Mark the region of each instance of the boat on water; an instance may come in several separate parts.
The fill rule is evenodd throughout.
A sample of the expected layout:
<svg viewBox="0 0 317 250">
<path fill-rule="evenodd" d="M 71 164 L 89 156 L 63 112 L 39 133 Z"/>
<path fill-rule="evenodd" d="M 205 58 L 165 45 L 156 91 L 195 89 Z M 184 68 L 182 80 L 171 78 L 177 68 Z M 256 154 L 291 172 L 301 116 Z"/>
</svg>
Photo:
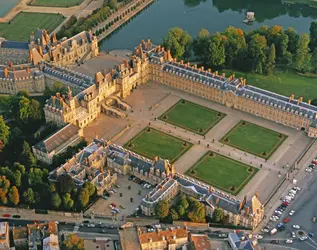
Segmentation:
<svg viewBox="0 0 317 250">
<path fill-rule="evenodd" d="M 255 16 L 254 18 L 255 13 L 253 12 L 247 12 L 246 14 L 246 18 L 242 21 L 247 24 L 252 24 L 255 20 Z"/>
</svg>

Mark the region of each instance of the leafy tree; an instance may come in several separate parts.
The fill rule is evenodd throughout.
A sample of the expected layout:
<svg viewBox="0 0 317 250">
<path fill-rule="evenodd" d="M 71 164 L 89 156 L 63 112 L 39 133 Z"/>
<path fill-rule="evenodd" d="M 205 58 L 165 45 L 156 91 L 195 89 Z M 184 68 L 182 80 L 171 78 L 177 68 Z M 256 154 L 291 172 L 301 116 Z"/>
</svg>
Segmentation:
<svg viewBox="0 0 317 250">
<path fill-rule="evenodd" d="M 54 183 L 52 183 L 49 185 L 49 189 L 50 193 L 52 193 L 56 192 L 56 187 Z"/>
<path fill-rule="evenodd" d="M 315 99 L 313 99 L 311 103 L 311 105 L 317 106 L 317 98 Z"/>
<path fill-rule="evenodd" d="M 256 72 L 262 74 L 264 65 L 265 65 L 266 59 L 266 54 L 267 42 L 265 37 L 258 34 L 254 34 L 251 38 L 248 48 L 249 54 L 253 61 L 252 65 L 253 63 L 252 69 Z"/>
<path fill-rule="evenodd" d="M 224 217 L 223 209 L 219 208 L 216 208 L 213 213 L 213 220 L 218 223 L 222 222 Z"/>
<path fill-rule="evenodd" d="M 89 200 L 89 195 L 87 190 L 86 189 L 82 189 L 80 192 L 78 197 L 79 203 L 81 207 L 82 208 L 83 208 L 88 204 Z"/>
<path fill-rule="evenodd" d="M 13 164 L 15 170 L 18 170 L 23 176 L 25 173 L 25 169 L 24 165 L 21 164 L 17 162 L 15 162 L 14 165 Z"/>
<path fill-rule="evenodd" d="M 272 26 L 268 29 L 266 37 L 268 45 L 270 46 L 273 44 L 275 45 L 276 51 L 276 56 L 279 57 L 283 57 L 287 51 L 289 39 L 287 35 L 285 34 L 282 26 L 274 25 L 276 26 Z"/>
<path fill-rule="evenodd" d="M 74 204 L 74 200 L 72 200 L 71 195 L 68 193 L 67 193 L 63 195 L 62 200 L 64 208 L 68 209 L 72 209 Z"/>
<path fill-rule="evenodd" d="M 180 28 L 179 27 L 176 27 L 169 29 L 167 37 L 163 40 L 164 47 L 171 50 L 171 54 L 175 57 L 179 59 L 181 59 L 183 56 L 185 52 L 189 47 L 191 43 L 191 38 L 189 34 Z"/>
<path fill-rule="evenodd" d="M 273 44 L 272 43 L 269 49 L 268 48 L 268 53 L 266 67 L 267 74 L 270 75 L 272 74 L 275 66 L 275 57 L 276 59 L 275 45 Z"/>
<path fill-rule="evenodd" d="M 168 216 L 169 210 L 169 205 L 167 200 L 162 200 L 158 202 L 155 208 L 155 212 L 158 218 L 161 219 L 162 219 Z"/>
<path fill-rule="evenodd" d="M 0 153 L 2 150 L 8 142 L 9 138 L 9 134 L 10 134 L 9 130 L 10 128 L 6 125 L 4 121 L 3 116 L 0 116 Z"/>
<path fill-rule="evenodd" d="M 24 96 L 20 98 L 19 103 L 19 118 L 22 122 L 26 122 L 28 120 L 30 113 L 30 100 Z"/>
<path fill-rule="evenodd" d="M 199 57 L 204 61 L 202 62 L 206 63 L 207 57 L 208 40 L 210 35 L 208 31 L 209 30 L 203 29 L 202 28 L 197 37 L 194 38 L 192 46 L 194 52 L 196 57 L 197 56 Z"/>
<path fill-rule="evenodd" d="M 179 216 L 176 210 L 175 209 L 171 209 L 170 212 L 171 216 L 173 220 L 177 220 L 179 217 Z"/>
<path fill-rule="evenodd" d="M 186 212 L 185 208 L 181 205 L 178 205 L 177 210 L 180 217 L 184 216 Z"/>
<path fill-rule="evenodd" d="M 62 202 L 62 201 L 58 193 L 56 192 L 52 194 L 51 202 L 52 206 L 56 209 L 59 208 Z"/>
<path fill-rule="evenodd" d="M 18 170 L 16 170 L 13 175 L 14 181 L 14 183 L 16 187 L 20 187 L 21 185 L 21 181 L 22 175 L 20 171 Z"/>
<path fill-rule="evenodd" d="M 317 47 L 317 23 L 316 21 L 312 21 L 314 22 L 311 22 L 309 30 L 310 32 L 310 47 L 313 52 Z"/>
<path fill-rule="evenodd" d="M 295 54 L 297 49 L 297 45 L 300 38 L 296 30 L 290 27 L 285 31 L 285 33 L 288 37 L 288 42 L 287 51 L 291 53 L 291 54 Z"/>
<path fill-rule="evenodd" d="M 189 207 L 189 203 L 188 203 L 186 195 L 181 195 L 179 202 L 179 205 L 182 206 L 185 210 Z"/>
<path fill-rule="evenodd" d="M 225 62 L 226 55 L 225 54 L 225 49 L 223 37 L 219 34 L 218 34 L 210 37 L 208 43 L 207 59 L 206 63 L 208 66 L 209 67 L 215 67 L 223 65 Z"/>
<path fill-rule="evenodd" d="M 0 188 L 6 193 L 7 193 L 10 187 L 10 181 L 5 177 L 7 176 L 1 176 L 0 179 Z"/>
<path fill-rule="evenodd" d="M 84 240 L 80 238 L 75 234 L 69 234 L 66 240 L 64 240 L 62 246 L 62 250 L 84 250 Z"/>
<path fill-rule="evenodd" d="M 94 185 L 95 184 L 93 184 L 90 182 L 85 182 L 83 188 L 87 190 L 89 197 L 93 195 L 94 194 L 96 189 Z"/>
<path fill-rule="evenodd" d="M 309 52 L 310 50 L 308 44 L 309 46 L 309 37 L 307 34 L 303 34 L 300 38 L 300 39 L 298 43 L 297 49 L 295 57 L 295 65 L 296 69 L 303 73 L 309 71 L 310 69 L 310 65 L 311 55 Z"/>
<path fill-rule="evenodd" d="M 43 171 L 39 168 L 31 168 L 28 174 L 28 182 L 31 186 L 35 186 L 34 185 L 42 183 L 44 178 Z"/>
<path fill-rule="evenodd" d="M 317 73 L 317 48 L 316 48 L 313 53 L 311 59 L 311 67 L 312 73 L 313 71 L 316 75 Z"/>
<path fill-rule="evenodd" d="M 8 194 L 9 202 L 14 205 L 16 205 L 19 203 L 20 197 L 19 199 L 19 194 L 18 190 L 16 186 L 12 186 L 9 190 Z"/>
<path fill-rule="evenodd" d="M 37 166 L 36 165 L 36 163 L 37 161 L 32 152 L 31 149 L 30 144 L 29 146 L 28 142 L 24 141 L 23 146 L 23 150 L 21 155 L 20 160 L 23 164 L 29 167 Z"/>
<path fill-rule="evenodd" d="M 110 5 L 108 6 L 112 9 L 115 9 L 117 5 L 117 1 L 115 0 L 110 0 L 108 5 Z"/>
<path fill-rule="evenodd" d="M 29 117 L 34 120 L 38 120 L 42 118 L 42 109 L 40 104 L 37 100 L 33 99 L 32 98 L 30 102 L 29 113 L 30 113 Z"/>
<path fill-rule="evenodd" d="M 0 204 L 5 205 L 9 202 L 8 201 L 6 193 L 4 189 L 2 188 L 0 188 Z"/>
<path fill-rule="evenodd" d="M 225 42 L 224 40 L 225 45 L 226 57 L 226 65 L 229 67 L 235 66 L 235 62 L 237 57 L 241 52 L 241 51 L 247 47 L 245 38 L 244 33 L 240 28 L 236 28 L 231 26 L 225 30 L 224 34 L 226 37 Z"/>
<path fill-rule="evenodd" d="M 28 204 L 30 205 L 35 203 L 35 196 L 33 191 L 32 188 L 28 188 L 23 194 L 24 201 Z"/>
<path fill-rule="evenodd" d="M 200 223 L 204 223 L 205 221 L 206 214 L 205 213 L 205 208 L 203 204 L 193 197 L 189 197 L 189 199 L 188 199 L 190 204 L 189 209 L 187 216 L 190 221 Z"/>
<path fill-rule="evenodd" d="M 71 176 L 70 176 L 66 174 L 64 175 L 60 175 L 58 178 L 58 186 L 61 193 L 69 193 L 71 191 L 74 186 L 74 181 Z"/>
</svg>

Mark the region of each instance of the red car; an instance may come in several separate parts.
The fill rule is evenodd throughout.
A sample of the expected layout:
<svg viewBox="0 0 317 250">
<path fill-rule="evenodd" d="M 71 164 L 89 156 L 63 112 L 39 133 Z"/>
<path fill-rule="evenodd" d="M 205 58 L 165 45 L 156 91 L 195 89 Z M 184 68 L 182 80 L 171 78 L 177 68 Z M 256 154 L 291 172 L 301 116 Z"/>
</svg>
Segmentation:
<svg viewBox="0 0 317 250">
<path fill-rule="evenodd" d="M 286 217 L 284 220 L 284 223 L 288 223 L 290 221 L 290 217 Z"/>
<path fill-rule="evenodd" d="M 12 216 L 9 214 L 3 214 L 2 217 L 5 217 L 8 218 Z"/>
<path fill-rule="evenodd" d="M 116 207 L 118 206 L 114 203 L 112 203 L 110 204 L 114 207 Z"/>
<path fill-rule="evenodd" d="M 288 202 L 283 202 L 282 204 L 286 206 L 290 205 L 289 204 Z"/>
</svg>

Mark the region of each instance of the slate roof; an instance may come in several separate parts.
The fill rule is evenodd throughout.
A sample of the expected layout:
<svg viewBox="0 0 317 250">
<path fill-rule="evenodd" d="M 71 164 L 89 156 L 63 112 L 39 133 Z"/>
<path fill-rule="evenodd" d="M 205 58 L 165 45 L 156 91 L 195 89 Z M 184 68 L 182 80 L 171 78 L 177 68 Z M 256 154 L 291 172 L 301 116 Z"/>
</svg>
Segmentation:
<svg viewBox="0 0 317 250">
<path fill-rule="evenodd" d="M 49 153 L 51 152 L 66 142 L 71 138 L 76 135 L 78 135 L 78 129 L 75 125 L 71 124 L 68 124 L 54 134 L 50 136 L 46 139 L 34 145 L 35 148 L 45 153 Z"/>
<path fill-rule="evenodd" d="M 27 42 L 11 41 L 6 40 L 2 42 L 1 45 L 2 48 L 15 49 L 19 49 L 28 50 L 29 48 L 29 43 Z"/>
</svg>

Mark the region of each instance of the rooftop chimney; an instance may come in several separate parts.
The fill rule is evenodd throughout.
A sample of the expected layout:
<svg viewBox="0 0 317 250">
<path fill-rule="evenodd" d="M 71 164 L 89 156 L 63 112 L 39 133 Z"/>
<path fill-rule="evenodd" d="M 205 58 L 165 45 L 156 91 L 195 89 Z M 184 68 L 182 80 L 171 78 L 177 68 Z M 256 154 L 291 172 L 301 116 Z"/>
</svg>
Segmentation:
<svg viewBox="0 0 317 250">
<path fill-rule="evenodd" d="M 3 72 L 4 78 L 8 78 L 8 68 L 4 68 L 4 71 Z"/>
<path fill-rule="evenodd" d="M 311 104 L 311 100 L 309 99 L 307 103 L 310 105 Z"/>
</svg>

